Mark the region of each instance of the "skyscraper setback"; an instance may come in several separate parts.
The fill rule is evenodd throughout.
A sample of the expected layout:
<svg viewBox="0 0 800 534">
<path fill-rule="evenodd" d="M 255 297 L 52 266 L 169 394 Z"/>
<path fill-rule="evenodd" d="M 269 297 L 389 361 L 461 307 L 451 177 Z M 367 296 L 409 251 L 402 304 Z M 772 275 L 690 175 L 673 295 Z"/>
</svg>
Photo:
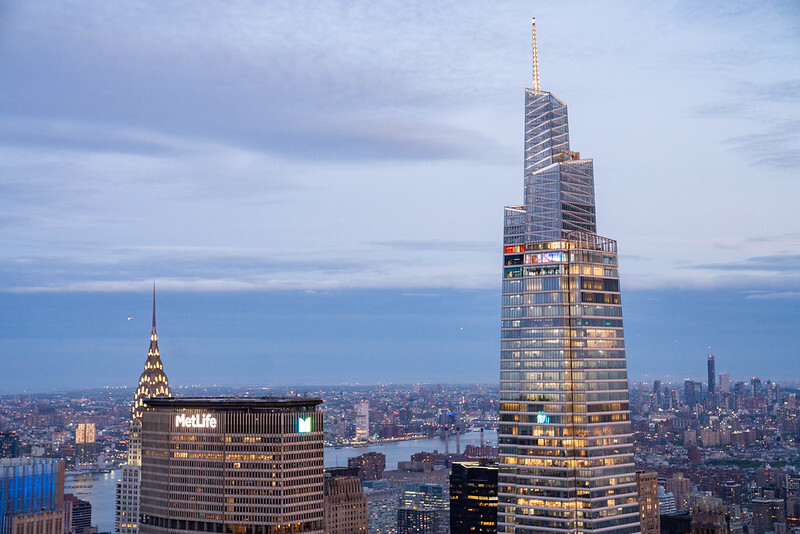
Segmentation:
<svg viewBox="0 0 800 534">
<path fill-rule="evenodd" d="M 601 532 L 624 534 L 640 532 L 630 421 L 616 242 L 596 234 L 593 170 L 593 161 L 570 149 L 567 106 L 550 93 L 540 90 L 535 25 L 533 29 L 533 88 L 525 90 L 524 204 L 505 207 L 499 441 L 500 452 L 498 533 L 548 532 L 555 533 Z"/>
</svg>

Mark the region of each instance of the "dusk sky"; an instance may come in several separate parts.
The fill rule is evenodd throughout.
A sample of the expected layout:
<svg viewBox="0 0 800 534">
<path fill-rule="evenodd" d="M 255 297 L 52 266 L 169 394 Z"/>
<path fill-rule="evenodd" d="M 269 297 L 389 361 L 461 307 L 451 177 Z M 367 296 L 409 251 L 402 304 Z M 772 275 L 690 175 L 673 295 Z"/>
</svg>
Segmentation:
<svg viewBox="0 0 800 534">
<path fill-rule="evenodd" d="M 499 375 L 500 291 L 503 206 L 522 202 L 523 89 L 531 85 L 530 18 L 537 18 L 541 84 L 569 105 L 571 148 L 594 160 L 598 232 L 618 241 L 630 379 L 704 379 L 707 352 L 737 381 L 754 375 L 784 381 L 800 379 L 800 208 L 800 5 L 796 2 L 303 2 L 136 2 L 10 0 L 0 6 L 0 393 L 102 385 L 134 386 L 147 355 L 152 281 L 158 287 L 158 325 L 162 358 L 172 384 L 314 384 L 404 382 L 497 382 Z"/>
</svg>

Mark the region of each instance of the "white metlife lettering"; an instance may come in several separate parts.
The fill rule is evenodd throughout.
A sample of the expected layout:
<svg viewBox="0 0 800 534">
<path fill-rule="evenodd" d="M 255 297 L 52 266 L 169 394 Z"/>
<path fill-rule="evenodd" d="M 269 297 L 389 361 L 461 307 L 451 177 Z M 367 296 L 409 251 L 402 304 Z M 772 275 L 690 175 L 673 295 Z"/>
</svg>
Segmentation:
<svg viewBox="0 0 800 534">
<path fill-rule="evenodd" d="M 209 413 L 189 415 L 183 413 L 176 415 L 175 424 L 176 427 L 191 428 L 211 428 L 213 429 L 217 427 L 217 419 Z"/>
</svg>

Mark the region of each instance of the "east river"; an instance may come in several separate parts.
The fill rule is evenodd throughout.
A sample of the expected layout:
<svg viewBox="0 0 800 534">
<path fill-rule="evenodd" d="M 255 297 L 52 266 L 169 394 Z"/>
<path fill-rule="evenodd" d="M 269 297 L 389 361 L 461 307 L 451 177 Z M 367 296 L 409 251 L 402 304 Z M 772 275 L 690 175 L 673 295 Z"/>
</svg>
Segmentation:
<svg viewBox="0 0 800 534">
<path fill-rule="evenodd" d="M 71 493 L 82 499 L 87 500 L 92 503 L 92 524 L 98 527 L 99 532 L 114 532 L 115 484 L 120 475 L 119 469 L 106 473 L 98 473 L 67 476 L 65 482 L 65 493 Z M 398 461 L 409 461 L 411 455 L 417 452 L 432 452 L 436 450 L 441 453 L 445 452 L 445 440 L 441 438 L 407 440 L 382 443 L 361 447 L 325 447 L 325 467 L 347 466 L 347 459 L 369 452 L 380 452 L 386 455 L 386 469 L 396 469 Z M 468 445 L 480 445 L 480 431 L 471 431 L 460 436 L 460 444 L 461 452 Z M 496 430 L 486 430 L 484 434 L 485 444 L 497 446 Z M 456 453 L 458 437 L 451 435 L 448 442 L 449 452 Z"/>
</svg>

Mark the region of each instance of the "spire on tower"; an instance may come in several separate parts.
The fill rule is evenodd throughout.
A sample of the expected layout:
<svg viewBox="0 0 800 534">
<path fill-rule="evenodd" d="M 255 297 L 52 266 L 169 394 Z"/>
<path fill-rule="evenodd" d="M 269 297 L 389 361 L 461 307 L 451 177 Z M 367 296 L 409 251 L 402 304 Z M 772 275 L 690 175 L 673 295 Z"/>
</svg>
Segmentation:
<svg viewBox="0 0 800 534">
<path fill-rule="evenodd" d="M 171 390 L 161 361 L 156 330 L 155 287 L 155 282 L 153 288 L 153 315 L 152 330 L 150 338 L 150 345 L 147 357 L 134 398 L 134 405 L 132 409 L 132 422 L 137 424 L 141 423 L 141 418 L 145 399 L 156 397 L 171 397 Z"/>
<path fill-rule="evenodd" d="M 541 91 L 540 90 L 539 73 L 538 60 L 538 53 L 537 46 L 536 33 L 535 18 L 532 18 L 532 62 L 533 82 L 532 89 L 537 92 Z"/>
</svg>

